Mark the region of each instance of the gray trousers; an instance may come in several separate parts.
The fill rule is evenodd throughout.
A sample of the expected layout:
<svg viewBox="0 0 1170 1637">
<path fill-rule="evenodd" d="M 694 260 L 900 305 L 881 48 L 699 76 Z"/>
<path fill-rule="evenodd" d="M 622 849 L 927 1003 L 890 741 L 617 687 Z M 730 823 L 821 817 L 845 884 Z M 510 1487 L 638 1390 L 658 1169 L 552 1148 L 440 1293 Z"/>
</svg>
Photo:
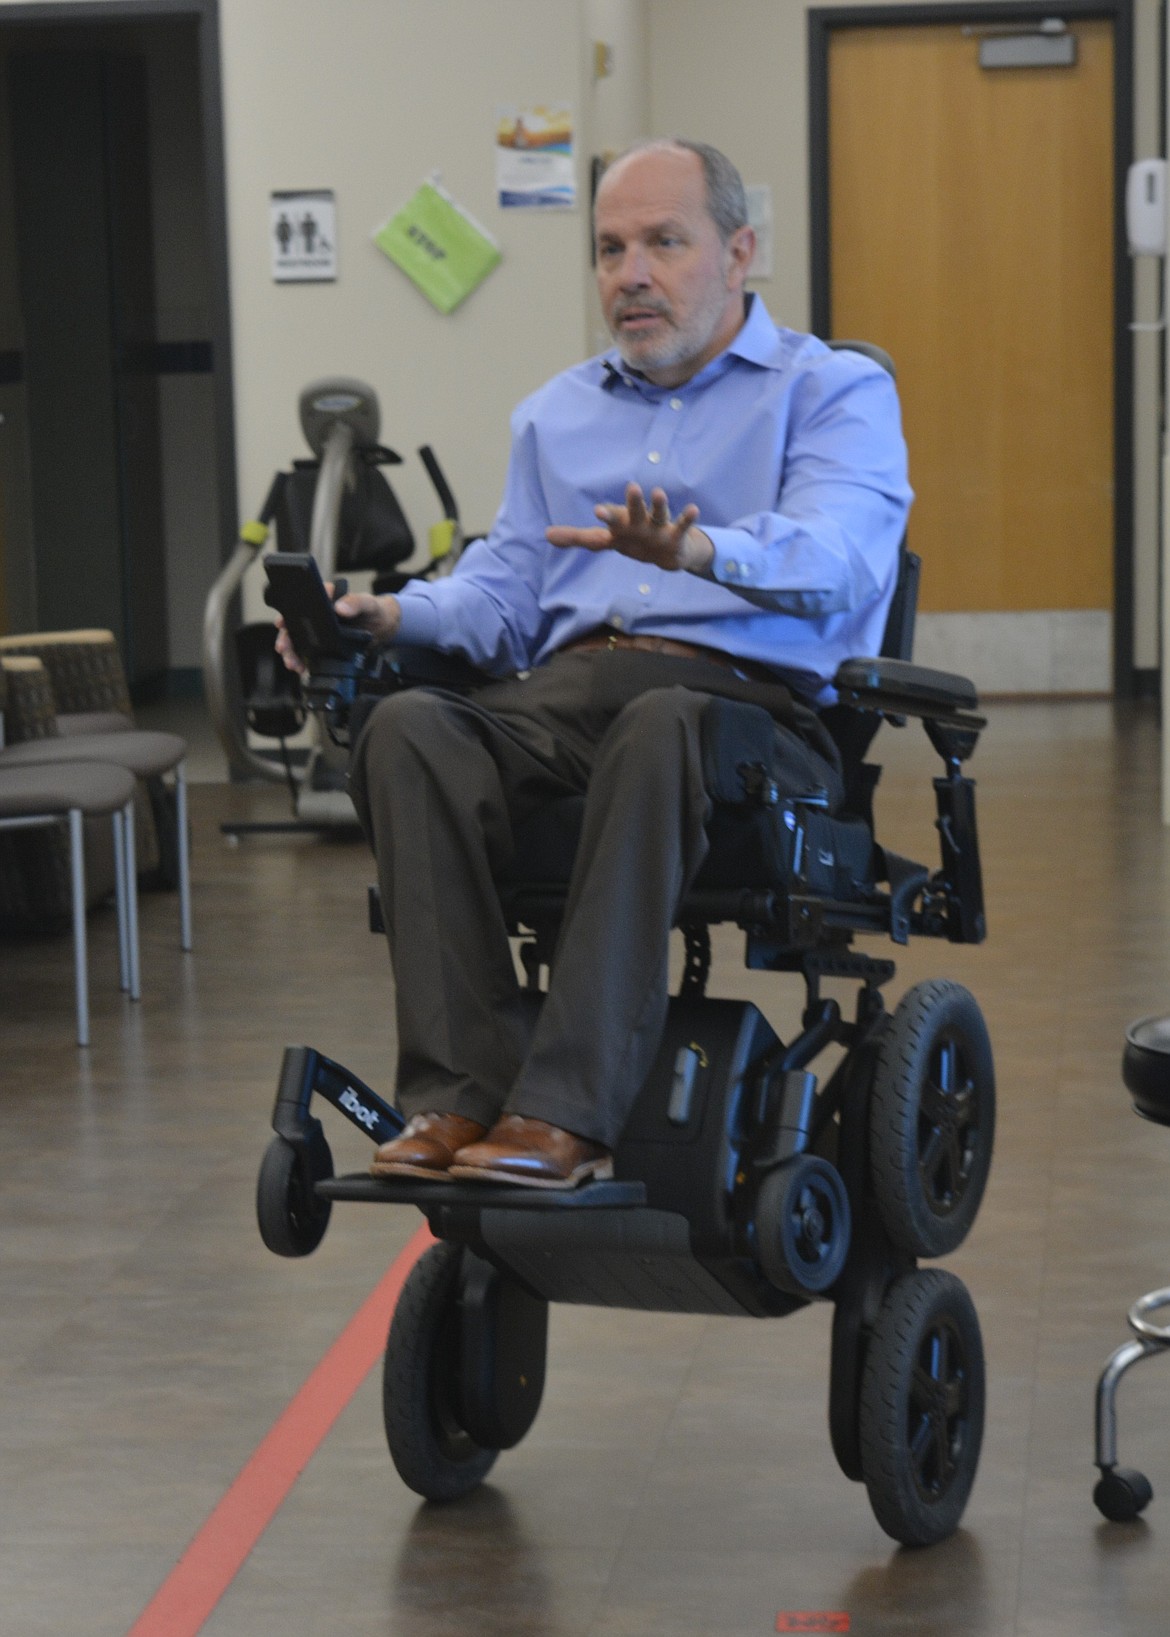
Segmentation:
<svg viewBox="0 0 1170 1637">
<path fill-rule="evenodd" d="M 405 1114 L 449 1111 L 490 1126 L 503 1111 L 536 1117 L 612 1148 L 653 1060 L 667 1011 L 669 934 L 680 901 L 704 859 L 710 803 L 702 778 L 700 717 L 710 694 L 754 695 L 719 666 L 650 653 L 563 653 L 526 676 L 490 684 L 466 698 L 422 687 L 389 697 L 374 709 L 354 749 L 350 780 L 355 805 L 374 851 L 396 985 L 399 1055 L 396 1099 Z M 585 794 L 584 822 L 547 995 L 533 1033 L 493 878 L 514 862 L 514 826 L 553 799 Z M 835 769 L 788 729 L 779 726 L 796 794 L 817 783 L 839 789 Z"/>
</svg>

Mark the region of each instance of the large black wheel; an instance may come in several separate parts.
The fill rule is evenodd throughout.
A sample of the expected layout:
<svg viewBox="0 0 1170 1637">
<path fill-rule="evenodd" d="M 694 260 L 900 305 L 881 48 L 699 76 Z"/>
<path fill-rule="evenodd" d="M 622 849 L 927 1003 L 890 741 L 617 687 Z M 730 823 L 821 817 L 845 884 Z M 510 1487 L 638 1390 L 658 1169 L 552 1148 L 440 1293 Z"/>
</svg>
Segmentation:
<svg viewBox="0 0 1170 1637">
<path fill-rule="evenodd" d="M 985 1397 L 984 1357 L 977 1315 L 964 1284 L 946 1271 L 914 1270 L 895 1280 L 885 1295 L 869 1341 L 863 1372 L 859 1424 L 862 1474 L 875 1516 L 885 1532 L 906 1546 L 926 1546 L 948 1537 L 958 1526 L 974 1480 L 981 1446 Z"/>
<path fill-rule="evenodd" d="M 995 1117 L 994 1069 L 989 1036 L 980 1010 L 969 990 L 949 980 L 936 980 L 915 985 L 897 1006 L 880 1046 L 871 1094 L 869 1128 L 872 1184 L 883 1226 L 895 1245 L 914 1257 L 937 1257 L 955 1250 L 967 1236 L 981 1202 L 991 1162 Z"/>
<path fill-rule="evenodd" d="M 258 1177 L 256 1203 L 258 1225 L 265 1245 L 276 1254 L 287 1257 L 303 1257 L 315 1250 L 324 1236 L 331 1213 L 331 1202 L 316 1195 L 313 1184 L 333 1175 L 332 1156 L 323 1136 L 311 1142 L 302 1153 L 278 1134 L 272 1138 L 265 1152 Z"/>
<path fill-rule="evenodd" d="M 393 1462 L 404 1482 L 423 1497 L 438 1501 L 454 1500 L 478 1486 L 497 1458 L 498 1450 L 477 1445 L 458 1420 L 460 1351 L 458 1299 L 462 1252 L 457 1245 L 438 1243 L 425 1252 L 407 1278 L 394 1312 L 385 1353 L 383 1379 L 383 1412 L 386 1435 Z"/>
<path fill-rule="evenodd" d="M 803 1153 L 772 1169 L 760 1186 L 755 1212 L 756 1245 L 760 1264 L 768 1280 L 778 1288 L 797 1294 L 821 1294 L 839 1278 L 848 1254 L 851 1232 L 851 1216 L 846 1188 L 838 1172 L 826 1159 Z"/>
</svg>

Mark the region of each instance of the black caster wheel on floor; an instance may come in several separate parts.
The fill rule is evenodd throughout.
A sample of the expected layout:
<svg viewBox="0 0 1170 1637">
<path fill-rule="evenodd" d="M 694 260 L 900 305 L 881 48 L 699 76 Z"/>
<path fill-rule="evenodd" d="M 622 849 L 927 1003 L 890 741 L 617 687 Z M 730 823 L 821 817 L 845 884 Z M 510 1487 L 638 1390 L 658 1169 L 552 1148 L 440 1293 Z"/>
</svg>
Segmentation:
<svg viewBox="0 0 1170 1637">
<path fill-rule="evenodd" d="M 889 1536 L 907 1546 L 929 1546 L 949 1536 L 958 1526 L 974 1480 L 981 1446 L 985 1397 L 984 1357 L 977 1315 L 965 1285 L 944 1270 L 914 1270 L 896 1279 L 885 1293 L 868 1345 L 863 1373 L 860 1407 L 860 1446 L 862 1474 L 876 1519 Z"/>
<path fill-rule="evenodd" d="M 1152 1487 L 1145 1475 L 1135 1469 L 1115 1468 L 1103 1469 L 1093 1492 L 1094 1503 L 1105 1518 L 1113 1522 L 1132 1522 L 1142 1513 L 1153 1497 Z"/>
<path fill-rule="evenodd" d="M 263 1241 L 269 1250 L 284 1257 L 303 1257 L 315 1250 L 322 1240 L 330 1218 L 332 1202 L 319 1198 L 314 1191 L 315 1183 L 333 1176 L 332 1156 L 318 1121 L 312 1122 L 305 1147 L 298 1148 L 279 1135 L 273 1137 L 265 1153 L 258 1177 L 256 1204 L 258 1224 Z"/>
<path fill-rule="evenodd" d="M 383 1418 L 393 1464 L 408 1487 L 429 1500 L 450 1501 L 470 1492 L 481 1482 L 497 1458 L 498 1449 L 481 1447 L 460 1423 L 461 1384 L 458 1377 L 461 1361 L 459 1301 L 463 1252 L 459 1246 L 443 1242 L 428 1248 L 409 1274 L 394 1311 L 384 1359 L 383 1386 Z"/>
<path fill-rule="evenodd" d="M 827 1290 L 841 1274 L 848 1254 L 851 1234 L 851 1214 L 844 1182 L 833 1166 L 821 1157 L 803 1153 L 769 1171 L 760 1186 L 755 1209 L 755 1235 L 760 1264 L 768 1280 L 778 1288 L 797 1294 L 819 1294 Z"/>
<path fill-rule="evenodd" d="M 978 1211 L 990 1167 L 995 1125 L 995 1081 L 990 1039 L 980 1009 L 968 989 L 948 980 L 935 980 L 915 985 L 899 1002 L 880 1045 L 871 1096 L 869 1127 L 872 1183 L 883 1225 L 895 1246 L 914 1257 L 938 1257 L 954 1251 L 966 1236 Z"/>
</svg>

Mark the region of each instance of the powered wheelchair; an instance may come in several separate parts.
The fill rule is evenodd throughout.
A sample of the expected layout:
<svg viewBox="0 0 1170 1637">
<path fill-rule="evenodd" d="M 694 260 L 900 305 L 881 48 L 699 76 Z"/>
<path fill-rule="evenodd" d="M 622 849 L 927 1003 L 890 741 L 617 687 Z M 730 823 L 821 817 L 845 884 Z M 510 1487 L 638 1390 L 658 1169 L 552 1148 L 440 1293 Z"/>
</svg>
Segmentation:
<svg viewBox="0 0 1170 1637">
<path fill-rule="evenodd" d="M 973 996 L 953 981 L 918 983 L 889 1014 L 881 998 L 895 963 L 853 948 L 858 934 L 980 943 L 984 917 L 972 780 L 962 771 L 985 724 L 970 682 L 909 664 L 919 564 L 905 548 L 882 658 L 847 661 L 835 679 L 840 702 L 825 714 L 844 757 L 848 795 L 840 813 L 779 795 L 753 737 L 753 706 L 724 701 L 712 720 L 714 760 L 730 783 L 712 819 L 710 855 L 678 914 L 687 956 L 656 1059 L 616 1148 L 614 1178 L 558 1193 L 488 1183 L 337 1176 L 312 1099 L 323 1098 L 378 1144 L 399 1134 L 403 1117 L 340 1064 L 306 1045 L 286 1048 L 256 1200 L 261 1234 L 274 1253 L 302 1257 L 322 1240 L 334 1201 L 413 1203 L 438 1239 L 413 1268 L 396 1307 L 384 1359 L 384 1421 L 392 1458 L 405 1482 L 428 1499 L 451 1500 L 471 1490 L 532 1425 L 543 1391 L 549 1302 L 765 1318 L 786 1316 L 816 1300 L 833 1302 L 829 1405 L 831 1447 L 844 1474 L 864 1483 L 880 1526 L 905 1545 L 934 1544 L 957 1528 L 976 1473 L 985 1407 L 984 1359 L 977 1315 L 965 1286 L 950 1273 L 917 1265 L 955 1250 L 974 1222 L 990 1166 L 996 1108 L 989 1034 Z M 382 692 L 415 684 L 468 688 L 477 678 L 456 661 L 398 647 L 377 648 L 337 619 L 311 560 L 269 558 L 272 595 L 309 670 L 308 699 L 338 735 Z M 864 758 L 882 717 L 900 724 L 917 717 L 945 764 L 934 784 L 942 862 L 933 870 L 884 850 L 873 838 L 872 799 L 879 771 Z M 536 1007 L 563 908 L 577 813 L 571 800 L 536 816 L 515 850 L 525 870 L 499 887 Z M 806 991 L 801 1032 L 785 1042 L 752 1004 L 706 996 L 712 923 L 742 928 L 748 968 L 798 975 Z M 851 1016 L 821 988 L 842 979 L 857 990 Z M 821 1084 L 811 1065 L 830 1048 L 844 1048 Z"/>
</svg>

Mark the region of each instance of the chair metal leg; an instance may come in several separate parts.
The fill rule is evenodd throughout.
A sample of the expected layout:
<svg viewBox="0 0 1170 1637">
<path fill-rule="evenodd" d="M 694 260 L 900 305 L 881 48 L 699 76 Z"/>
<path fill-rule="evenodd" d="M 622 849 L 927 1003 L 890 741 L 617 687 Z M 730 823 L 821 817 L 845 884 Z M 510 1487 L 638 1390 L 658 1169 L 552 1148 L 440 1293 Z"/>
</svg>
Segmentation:
<svg viewBox="0 0 1170 1637">
<path fill-rule="evenodd" d="M 177 851 L 179 882 L 180 920 L 180 946 L 183 951 L 191 951 L 193 944 L 190 887 L 190 872 L 187 789 L 185 770 L 185 761 L 181 760 L 174 769 L 176 799 Z"/>
<path fill-rule="evenodd" d="M 70 843 L 73 928 L 78 1045 L 86 1048 L 90 1042 L 86 932 L 85 874 L 83 836 L 83 816 L 80 809 L 74 808 L 68 812 Z"/>
<path fill-rule="evenodd" d="M 141 996 L 136 850 L 134 804 L 132 799 L 123 811 L 124 861 L 127 907 L 127 939 L 129 958 L 130 985 L 129 992 L 131 1000 L 140 1000 Z"/>
<path fill-rule="evenodd" d="M 124 834 L 125 810 L 115 810 L 111 816 L 113 836 L 115 875 L 115 895 L 118 931 L 120 988 L 124 992 L 129 991 L 131 980 L 128 920 L 127 915 L 125 838 Z"/>
</svg>

